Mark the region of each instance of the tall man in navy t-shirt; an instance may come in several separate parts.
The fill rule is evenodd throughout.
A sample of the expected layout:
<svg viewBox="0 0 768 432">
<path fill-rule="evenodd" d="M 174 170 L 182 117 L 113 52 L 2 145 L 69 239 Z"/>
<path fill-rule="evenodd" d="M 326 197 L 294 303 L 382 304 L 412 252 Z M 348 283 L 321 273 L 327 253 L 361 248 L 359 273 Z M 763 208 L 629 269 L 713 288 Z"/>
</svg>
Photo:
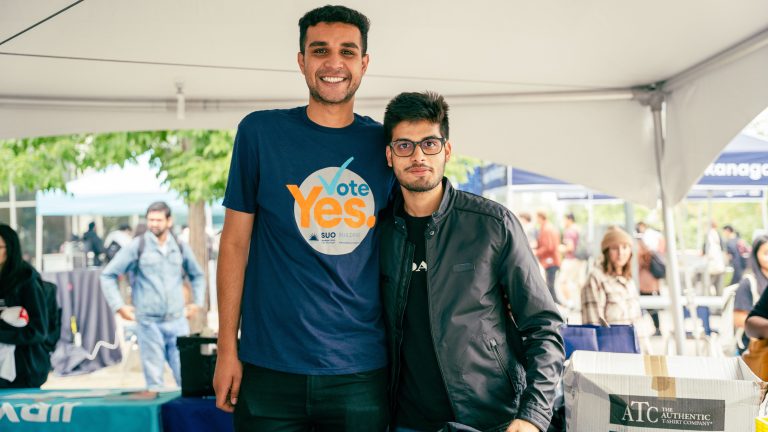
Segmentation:
<svg viewBox="0 0 768 432">
<path fill-rule="evenodd" d="M 385 205 L 394 180 L 381 150 L 383 131 L 380 123 L 353 113 L 354 95 L 368 66 L 367 43 L 368 19 L 356 11 L 340 6 L 326 6 L 310 11 L 300 21 L 300 50 L 297 60 L 310 92 L 309 105 L 292 109 L 254 112 L 244 118 L 238 128 L 224 205 L 228 208 L 221 240 L 218 274 L 219 331 L 218 358 L 214 380 L 218 408 L 233 412 L 237 430 L 272 431 L 383 431 L 387 424 L 385 339 L 378 288 L 378 249 L 374 230 L 377 212 Z M 238 351 L 237 332 L 240 323 L 241 337 Z"/>
</svg>

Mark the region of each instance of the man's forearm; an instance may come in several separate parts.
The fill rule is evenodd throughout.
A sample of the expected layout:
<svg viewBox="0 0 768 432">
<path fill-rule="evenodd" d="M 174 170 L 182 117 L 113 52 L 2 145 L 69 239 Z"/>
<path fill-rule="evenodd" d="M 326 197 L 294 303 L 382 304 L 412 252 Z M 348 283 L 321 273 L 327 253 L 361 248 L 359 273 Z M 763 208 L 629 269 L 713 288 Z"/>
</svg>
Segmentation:
<svg viewBox="0 0 768 432">
<path fill-rule="evenodd" d="M 242 250 L 242 248 L 232 244 L 222 244 L 219 255 L 217 273 L 217 293 L 219 320 L 218 350 L 223 354 L 236 353 L 236 342 L 240 319 L 245 267 L 247 262 L 248 250 Z"/>
</svg>

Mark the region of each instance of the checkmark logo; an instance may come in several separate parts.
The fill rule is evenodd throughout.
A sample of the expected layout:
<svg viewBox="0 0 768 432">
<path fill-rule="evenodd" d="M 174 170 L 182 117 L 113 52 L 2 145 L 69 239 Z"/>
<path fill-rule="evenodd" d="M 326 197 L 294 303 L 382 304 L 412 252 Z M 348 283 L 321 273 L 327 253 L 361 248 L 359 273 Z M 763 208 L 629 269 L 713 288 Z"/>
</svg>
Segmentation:
<svg viewBox="0 0 768 432">
<path fill-rule="evenodd" d="M 327 194 L 331 196 L 334 195 L 336 188 L 342 174 L 349 164 L 353 161 L 354 157 L 350 157 L 349 159 L 345 161 L 336 173 L 329 184 L 322 176 L 318 175 L 318 177 L 323 186 L 323 187 Z"/>
</svg>

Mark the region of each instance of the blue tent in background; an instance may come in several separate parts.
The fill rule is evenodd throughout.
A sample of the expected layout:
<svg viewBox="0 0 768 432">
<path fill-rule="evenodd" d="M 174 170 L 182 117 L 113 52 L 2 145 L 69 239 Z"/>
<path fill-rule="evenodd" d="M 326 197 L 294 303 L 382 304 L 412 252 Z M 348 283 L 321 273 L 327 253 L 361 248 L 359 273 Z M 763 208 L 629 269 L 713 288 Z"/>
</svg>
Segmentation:
<svg viewBox="0 0 768 432">
<path fill-rule="evenodd" d="M 689 193 L 687 199 L 694 200 L 711 199 L 760 199 L 764 197 L 763 191 L 768 185 L 768 140 L 744 134 L 740 134 L 734 138 L 713 163 L 708 166 L 700 180 Z M 617 199 L 611 196 L 590 190 L 580 185 L 576 185 L 528 171 L 496 164 L 491 164 L 475 169 L 466 183 L 461 184 L 458 188 L 481 195 L 486 191 L 507 186 L 516 191 L 530 190 L 553 191 L 558 192 L 558 198 L 569 200 L 590 198 L 596 200 Z"/>
</svg>

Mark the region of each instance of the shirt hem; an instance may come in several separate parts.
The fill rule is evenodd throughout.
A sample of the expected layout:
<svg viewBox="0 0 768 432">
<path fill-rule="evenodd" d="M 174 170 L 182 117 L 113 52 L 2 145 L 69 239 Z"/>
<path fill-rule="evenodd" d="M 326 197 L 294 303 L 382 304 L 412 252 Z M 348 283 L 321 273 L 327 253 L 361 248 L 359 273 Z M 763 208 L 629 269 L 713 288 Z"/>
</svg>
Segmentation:
<svg viewBox="0 0 768 432">
<path fill-rule="evenodd" d="M 374 363 L 370 364 L 366 363 L 357 364 L 353 366 L 338 368 L 293 368 L 275 364 L 268 362 L 256 360 L 240 353 L 239 356 L 240 360 L 251 365 L 268 369 L 280 372 L 305 375 L 343 375 L 347 374 L 367 372 L 383 368 L 387 366 L 387 362 Z"/>
</svg>

